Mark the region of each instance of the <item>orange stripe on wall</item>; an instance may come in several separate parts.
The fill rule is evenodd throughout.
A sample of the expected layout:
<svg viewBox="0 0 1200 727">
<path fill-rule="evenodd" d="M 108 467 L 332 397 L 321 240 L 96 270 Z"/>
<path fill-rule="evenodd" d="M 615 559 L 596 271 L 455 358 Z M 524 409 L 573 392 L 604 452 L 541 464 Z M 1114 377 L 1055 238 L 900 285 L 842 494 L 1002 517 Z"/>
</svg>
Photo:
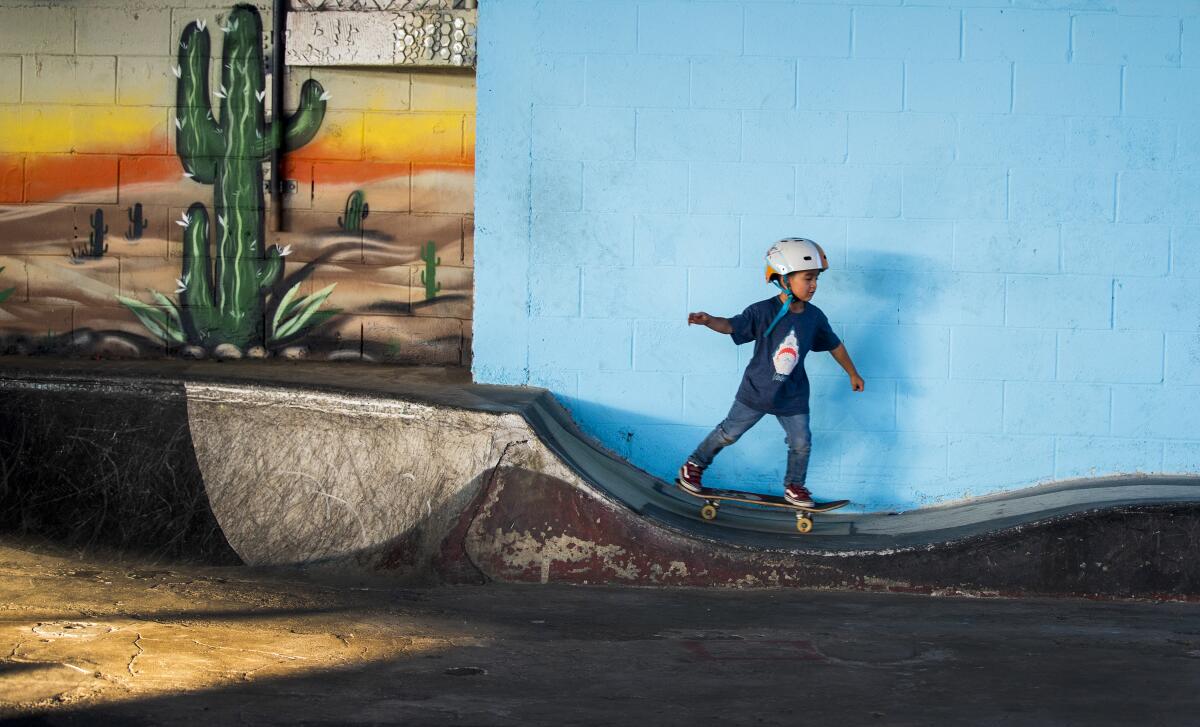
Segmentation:
<svg viewBox="0 0 1200 727">
<path fill-rule="evenodd" d="M 23 201 L 24 185 L 24 157 L 20 155 L 0 155 L 0 203 L 18 203 Z"/>
<path fill-rule="evenodd" d="M 116 156 L 82 155 L 44 155 L 28 159 L 25 183 L 25 202 L 41 202 L 52 201 L 64 195 L 98 189 L 116 188 L 118 177 L 118 162 Z"/>
</svg>

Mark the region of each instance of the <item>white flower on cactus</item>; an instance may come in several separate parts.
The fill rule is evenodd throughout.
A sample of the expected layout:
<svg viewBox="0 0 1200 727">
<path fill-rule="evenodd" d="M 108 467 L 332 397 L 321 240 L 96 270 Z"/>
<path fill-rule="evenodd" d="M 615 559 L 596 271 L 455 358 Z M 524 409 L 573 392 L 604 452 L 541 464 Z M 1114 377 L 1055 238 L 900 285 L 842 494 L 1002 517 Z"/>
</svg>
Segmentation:
<svg viewBox="0 0 1200 727">
<path fill-rule="evenodd" d="M 185 170 L 183 174 L 183 177 L 187 179 L 192 179 L 195 175 L 191 171 Z"/>
<path fill-rule="evenodd" d="M 261 102 L 265 99 L 266 93 L 266 89 L 263 90 L 256 93 L 256 97 L 259 102 Z"/>
<path fill-rule="evenodd" d="M 285 245 L 279 250 L 279 257 L 285 257 L 291 254 L 293 250 L 291 244 Z"/>
<path fill-rule="evenodd" d="M 184 125 L 183 120 L 179 118 L 175 118 L 175 125 L 178 130 L 182 130 Z"/>
<path fill-rule="evenodd" d="M 222 215 L 218 215 L 217 220 L 218 218 L 218 223 L 223 227 L 227 227 L 227 222 L 225 216 Z"/>
<path fill-rule="evenodd" d="M 220 29 L 225 33 L 229 33 L 232 29 L 231 24 L 227 24 L 225 25 L 220 26 Z"/>
<path fill-rule="evenodd" d="M 172 71 L 176 78 L 180 79 L 182 75 L 182 71 L 180 65 L 172 65 Z"/>
<path fill-rule="evenodd" d="M 332 97 L 331 93 L 327 91 L 323 91 L 318 100 L 325 101 L 329 101 Z"/>
<path fill-rule="evenodd" d="M 225 87 L 221 84 L 218 91 L 214 91 L 214 96 L 222 99 L 227 98 L 227 91 Z"/>
<path fill-rule="evenodd" d="M 188 280 L 190 276 L 186 275 L 182 277 L 175 280 L 177 288 L 176 288 L 175 292 L 178 293 L 186 292 L 188 285 Z"/>
<path fill-rule="evenodd" d="M 190 217 L 186 212 L 181 214 L 180 220 L 176 220 L 176 224 L 185 228 L 190 224 Z M 189 174 L 185 176 L 190 176 Z"/>
<path fill-rule="evenodd" d="M 204 31 L 206 28 L 206 20 L 202 19 L 196 19 L 196 25 L 200 31 Z"/>
</svg>

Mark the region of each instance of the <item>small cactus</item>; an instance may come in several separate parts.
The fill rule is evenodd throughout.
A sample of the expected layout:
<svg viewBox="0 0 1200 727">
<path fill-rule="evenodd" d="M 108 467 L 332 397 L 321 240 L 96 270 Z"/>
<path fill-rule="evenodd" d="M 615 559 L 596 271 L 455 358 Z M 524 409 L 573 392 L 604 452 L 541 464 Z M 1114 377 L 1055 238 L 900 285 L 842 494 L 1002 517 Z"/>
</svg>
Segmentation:
<svg viewBox="0 0 1200 727">
<path fill-rule="evenodd" d="M 104 224 L 103 209 L 97 208 L 93 214 L 89 216 L 89 223 L 92 229 L 89 235 L 89 247 L 78 250 L 72 250 L 72 258 L 101 258 L 108 250 L 108 246 L 105 241 L 106 236 L 109 230 L 108 226 Z"/>
<path fill-rule="evenodd" d="M 356 190 L 347 197 L 344 216 L 338 218 L 338 226 L 348 232 L 360 232 L 362 228 L 362 223 L 367 217 L 369 213 L 369 206 L 365 201 L 365 194 L 360 190 Z"/>
<path fill-rule="evenodd" d="M 12 294 L 16 290 L 15 286 L 0 291 L 0 303 L 5 302 Z M 0 271 L 2 273 L 5 268 L 2 266 L 0 266 Z"/>
<path fill-rule="evenodd" d="M 141 239 L 148 222 L 143 216 L 142 203 L 136 203 L 133 207 L 129 209 L 128 213 L 130 224 L 129 230 L 125 235 L 126 239 L 132 241 Z"/>
<path fill-rule="evenodd" d="M 441 289 L 441 284 L 436 281 L 436 267 L 441 264 L 440 257 L 436 257 L 436 250 L 433 242 L 429 241 L 426 245 L 422 246 L 422 252 L 421 257 L 426 266 L 425 270 L 421 272 L 421 281 L 425 288 L 425 299 L 430 300 L 434 298 Z"/>
</svg>

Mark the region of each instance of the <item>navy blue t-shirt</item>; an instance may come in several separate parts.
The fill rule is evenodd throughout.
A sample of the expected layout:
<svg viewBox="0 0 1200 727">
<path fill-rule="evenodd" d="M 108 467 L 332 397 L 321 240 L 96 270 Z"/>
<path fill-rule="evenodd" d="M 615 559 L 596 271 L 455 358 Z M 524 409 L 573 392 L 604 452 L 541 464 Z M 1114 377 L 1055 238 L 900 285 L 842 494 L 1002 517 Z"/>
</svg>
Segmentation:
<svg viewBox="0 0 1200 727">
<path fill-rule="evenodd" d="M 746 369 L 735 399 L 748 407 L 774 415 L 808 414 L 809 410 L 809 382 L 803 364 L 807 351 L 833 351 L 841 342 L 822 311 L 808 302 L 801 313 L 787 312 L 767 337 L 762 336 L 783 305 L 777 296 L 750 305 L 740 314 L 729 319 L 732 327 L 731 338 L 738 345 L 754 340 L 755 351 Z"/>
</svg>

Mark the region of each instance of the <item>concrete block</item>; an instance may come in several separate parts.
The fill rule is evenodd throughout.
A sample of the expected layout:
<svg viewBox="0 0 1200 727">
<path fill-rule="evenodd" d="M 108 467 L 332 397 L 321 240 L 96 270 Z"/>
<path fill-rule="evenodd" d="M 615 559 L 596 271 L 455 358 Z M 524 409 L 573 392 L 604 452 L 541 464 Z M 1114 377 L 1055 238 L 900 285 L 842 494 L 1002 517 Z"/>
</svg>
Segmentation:
<svg viewBox="0 0 1200 727">
<path fill-rule="evenodd" d="M 415 71 L 411 74 L 411 108 L 416 111 L 449 111 L 474 112 L 476 108 L 476 82 L 474 73 L 461 71 L 455 72 L 440 73 L 429 71 Z"/>
<path fill-rule="evenodd" d="M 636 130 L 636 155 L 639 160 L 726 161 L 736 161 L 740 158 L 739 140 L 741 136 L 741 115 L 735 111 L 707 110 L 654 110 L 646 109 L 637 111 Z M 589 113 L 594 113 L 596 109 L 588 109 Z"/>
<path fill-rule="evenodd" d="M 170 9 L 138 8 L 98 8 L 80 7 L 76 12 L 76 51 L 82 55 L 165 55 L 172 54 L 176 47 L 179 36 L 171 34 L 171 13 Z"/>
<path fill-rule="evenodd" d="M 530 172 L 530 189 L 532 209 L 538 211 L 570 212 L 582 210 L 582 163 L 575 161 L 554 161 L 538 160 L 531 163 Z"/>
<path fill-rule="evenodd" d="M 49 154 L 39 156 L 35 163 L 27 164 L 25 176 L 25 201 L 30 202 L 69 201 L 78 203 L 115 204 L 117 200 L 118 161 L 116 156 L 77 154 Z"/>
<path fill-rule="evenodd" d="M 328 113 L 316 141 L 324 159 L 363 159 L 375 161 L 420 161 L 436 163 L 459 159 L 463 156 L 464 115 L 454 113 L 424 114 L 385 114 L 348 112 L 334 119 L 336 126 L 330 127 L 332 113 Z M 338 143 L 335 149 L 325 150 L 332 140 L 330 136 L 336 138 Z M 362 124 L 356 129 L 355 120 Z"/>
<path fill-rule="evenodd" d="M 790 237 L 802 237 L 814 240 L 823 247 L 832 269 L 844 269 L 846 265 L 846 250 L 847 228 L 845 220 L 833 218 L 766 215 L 742 215 L 741 220 L 740 243 L 741 251 L 739 264 L 744 267 L 765 267 L 765 254 L 768 248 L 781 238 Z"/>
<path fill-rule="evenodd" d="M 737 360 L 737 349 L 726 335 L 716 333 L 702 326 L 689 326 L 685 317 L 670 321 L 635 321 L 634 328 L 633 367 L 635 371 L 654 371 L 690 373 L 724 372 L 730 380 L 738 374 Z"/>
<path fill-rule="evenodd" d="M 956 120 L 952 115 L 907 113 L 851 113 L 849 117 L 848 138 L 848 161 L 860 163 L 905 163 L 928 164 L 951 163 L 955 157 Z"/>
<path fill-rule="evenodd" d="M 770 162 L 823 163 L 839 164 L 845 161 L 847 153 L 848 125 L 847 115 L 843 113 L 798 112 L 788 111 L 748 111 L 742 113 L 742 160 L 747 161 Z"/>
<path fill-rule="evenodd" d="M 1019 114 L 1042 114 L 1116 116 L 1121 113 L 1122 75 L 1119 65 L 1087 65 L 1059 63 L 1052 64 L 1020 62 L 1014 64 L 1013 111 Z"/>
<path fill-rule="evenodd" d="M 903 173 L 902 213 L 907 218 L 936 218 L 966 220 L 1001 220 L 1007 218 L 1007 169 L 999 167 L 941 166 L 937 167 L 907 167 Z"/>
<path fill-rule="evenodd" d="M 697 163 L 692 165 L 690 189 L 691 195 L 691 209 L 696 212 L 707 213 L 790 214 L 795 211 L 796 195 L 795 170 L 790 165 L 757 163 Z"/>
<path fill-rule="evenodd" d="M 631 214 L 616 214 L 535 212 L 532 217 L 530 231 L 530 259 L 537 262 L 591 266 L 596 265 L 633 265 L 634 220 Z"/>
<path fill-rule="evenodd" d="M 1165 365 L 1163 371 L 1163 380 L 1169 385 L 1200 385 L 1200 335 L 1193 332 L 1171 332 L 1166 334 L 1165 343 Z M 1132 379 L 1129 383 L 1142 383 Z M 1144 383 L 1155 383 L 1156 379 Z"/>
<path fill-rule="evenodd" d="M 313 162 L 308 173 L 311 183 L 311 209 L 335 212 L 344 215 L 347 199 L 356 190 L 365 194 L 370 213 L 389 212 L 410 212 L 413 208 L 413 188 L 414 166 L 406 162 L 394 163 L 343 161 Z M 298 179 L 302 188 L 306 186 L 302 170 L 289 171 L 289 179 Z M 446 183 L 446 195 L 462 194 L 461 185 Z M 304 207 L 299 199 L 287 204 L 290 210 Z M 364 226 L 373 227 L 369 216 Z"/>
<path fill-rule="evenodd" d="M 880 8 L 857 8 L 854 14 L 854 56 L 865 58 L 936 59 L 956 59 L 960 57 L 961 13 L 957 9 L 921 7 Z"/>
<path fill-rule="evenodd" d="M 1179 276 L 1200 277 L 1200 227 L 1177 227 L 1172 230 L 1171 251 L 1171 269 L 1172 273 Z"/>
<path fill-rule="evenodd" d="M 50 53 L 64 55 L 75 54 L 75 27 L 76 7 L 4 7 L 4 21 L 0 25 L 0 46 L 6 54 Z M 167 42 L 165 33 L 160 33 L 158 38 L 164 47 Z"/>
<path fill-rule="evenodd" d="M 1056 444 L 1056 466 L 1055 475 L 1057 479 L 1087 478 L 1118 474 L 1162 472 L 1164 445 L 1163 441 L 1102 437 L 1058 437 Z"/>
<path fill-rule="evenodd" d="M 905 500 L 926 503 L 939 499 L 928 493 L 937 491 L 944 487 L 947 475 L 948 450 L 946 434 L 869 432 L 856 436 L 861 440 L 859 444 L 835 444 L 830 447 L 842 452 L 840 459 L 840 480 L 828 490 L 840 497 L 853 497 L 855 502 L 872 502 L 871 509 L 893 510 L 905 508 L 896 501 Z M 855 433 L 847 433 L 846 439 L 856 438 Z M 912 483 L 920 483 L 919 488 Z"/>
<path fill-rule="evenodd" d="M 963 11 L 964 57 L 970 60 L 994 60 L 1056 62 L 1066 62 L 1069 58 L 1071 15 L 1067 13 L 1053 13 L 1006 9 L 969 9 Z"/>
<path fill-rule="evenodd" d="M 533 110 L 532 152 L 535 159 L 568 160 L 630 160 L 634 158 L 635 140 L 635 113 L 633 109 L 609 109 L 537 106 Z"/>
<path fill-rule="evenodd" d="M 396 69 L 354 68 L 315 68 L 312 75 L 332 97 L 329 107 L 342 111 L 355 110 L 378 112 L 415 110 L 424 111 L 462 111 L 462 108 L 434 108 L 430 106 L 416 106 L 412 101 L 415 73 Z M 424 78 L 431 79 L 434 84 L 442 79 L 455 79 L 455 75 L 426 73 L 419 74 Z"/>
<path fill-rule="evenodd" d="M 890 280 L 878 294 L 894 288 L 893 301 L 898 322 L 919 325 L 971 326 L 992 325 L 1003 325 L 1005 312 L 1005 276 L 996 274 L 940 272 L 900 272 L 890 271 L 885 274 Z"/>
<path fill-rule="evenodd" d="M 1066 120 L 1062 118 L 1031 116 L 985 116 L 963 115 L 959 117 L 957 148 L 958 162 L 966 164 L 992 164 L 1001 163 L 1036 166 L 1052 166 L 1064 164 L 1066 156 Z"/>
<path fill-rule="evenodd" d="M 124 106 L 150 106 L 173 107 L 176 101 L 176 87 L 177 81 L 172 70 L 176 59 L 166 56 L 123 56 L 116 59 L 116 73 L 117 103 Z"/>
<path fill-rule="evenodd" d="M 310 268 L 310 273 L 304 281 L 302 292 L 309 294 L 332 284 L 337 285 L 329 299 L 329 306 L 338 308 L 344 313 L 351 316 L 380 315 L 411 315 L 412 305 L 423 298 L 423 288 L 418 292 L 413 290 L 412 267 L 404 265 L 384 266 L 366 266 L 359 263 L 342 262 L 338 263 L 317 263 Z"/>
<path fill-rule="evenodd" d="M 1193 15 L 1200 11 L 1200 4 L 1195 0 L 1115 0 L 1116 11 L 1123 15 L 1148 16 L 1166 16 Z"/>
<path fill-rule="evenodd" d="M 22 101 L 21 89 L 22 83 L 22 58 L 18 56 L 0 56 L 0 103 L 11 104 L 16 104 Z"/>
<path fill-rule="evenodd" d="M 789 59 L 747 58 L 700 58 L 692 61 L 691 84 L 691 106 L 703 108 L 738 109 L 794 109 L 796 98 L 796 61 Z"/>
<path fill-rule="evenodd" d="M 1115 218 L 1115 196 L 1116 175 L 1110 172 L 1069 169 L 1012 169 L 1009 174 L 1010 206 L 1010 218 L 1016 221 L 1082 223 L 1112 222 Z"/>
<path fill-rule="evenodd" d="M 1011 382 L 1005 382 L 1004 413 L 1005 432 L 1024 434 L 1102 435 L 1109 433 L 1110 392 L 1108 386 L 1057 382 Z"/>
<path fill-rule="evenodd" d="M 1055 437 L 1049 436 L 994 435 L 950 433 L 948 440 L 948 483 L 963 497 L 977 496 L 999 490 L 1030 486 L 1054 478 Z"/>
<path fill-rule="evenodd" d="M 1182 19 L 1181 48 L 1181 65 L 1185 67 L 1194 67 L 1200 64 L 1200 20 L 1193 17 L 1186 17 Z"/>
<path fill-rule="evenodd" d="M 843 342 L 851 353 L 857 368 L 864 378 L 879 377 L 948 379 L 950 336 L 948 327 L 936 326 L 888 325 L 884 326 L 849 324 L 844 327 Z"/>
<path fill-rule="evenodd" d="M 586 68 L 586 101 L 589 106 L 652 107 L 681 108 L 690 105 L 691 64 L 687 59 L 667 56 L 648 56 L 597 55 L 588 57 Z"/>
<path fill-rule="evenodd" d="M 847 60 L 801 59 L 798 63 L 798 85 L 797 108 L 821 111 L 900 111 L 903 107 L 904 66 L 900 61 L 859 59 Z"/>
<path fill-rule="evenodd" d="M 2 105 L 0 109 L 0 153 L 33 153 L 39 155 L 70 152 L 72 147 L 71 130 L 72 109 L 68 107 L 43 105 Z"/>
<path fill-rule="evenodd" d="M 731 317 L 740 313 L 749 305 L 775 296 L 778 291 L 766 285 L 762 273 L 763 267 L 756 265 L 754 269 L 744 267 L 734 268 L 696 268 L 688 271 L 688 293 L 687 308 L 689 312 L 704 311 L 716 316 Z M 753 346 L 742 346 L 747 357 Z M 739 360 L 742 366 L 746 362 Z"/>
<path fill-rule="evenodd" d="M 1193 278 L 1147 278 L 1117 277 L 1114 286 L 1114 328 L 1193 332 L 1200 317 L 1200 289 Z"/>
<path fill-rule="evenodd" d="M 982 62 L 939 61 L 935 62 L 907 62 L 906 67 L 906 110 L 922 112 L 972 113 L 1007 113 L 1011 110 L 1012 87 L 1012 68 L 1010 63 L 993 61 Z"/>
<path fill-rule="evenodd" d="M 896 403 L 895 382 L 884 379 L 871 380 L 871 384 L 861 393 L 852 392 L 846 379 L 842 377 L 814 377 L 810 379 L 810 427 L 823 431 L 890 432 L 896 429 Z M 808 354 L 812 356 L 827 356 L 827 354 Z"/>
<path fill-rule="evenodd" d="M 740 376 L 726 372 L 710 374 L 702 373 L 685 374 L 683 378 L 683 422 L 711 429 L 724 419 L 733 404 L 740 381 Z M 702 440 L 697 439 L 695 444 Z"/>
<path fill-rule="evenodd" d="M 1008 276 L 1006 303 L 1006 321 L 1008 326 L 1029 327 L 1078 328 L 1108 329 L 1112 319 L 1112 279 L 1106 276 L 1082 276 L 1059 274 L 1047 276 L 1013 275 Z"/>
<path fill-rule="evenodd" d="M 624 0 L 612 0 L 604 3 L 570 2 L 537 4 L 534 13 L 534 28 L 535 46 L 542 51 L 565 53 L 591 53 L 612 54 L 637 52 L 638 18 L 638 5 Z"/>
<path fill-rule="evenodd" d="M 955 223 L 955 233 L 953 270 L 1007 273 L 1053 273 L 1059 270 L 1060 228 L 1055 224 L 959 221 Z"/>
<path fill-rule="evenodd" d="M 30 299 L 43 304 L 93 306 L 111 306 L 116 304 L 115 296 L 121 291 L 119 276 L 120 261 L 114 257 L 105 257 L 97 259 L 80 259 L 74 263 L 66 257 L 28 256 L 26 267 Z M 165 259 L 159 259 L 159 264 L 166 263 Z"/>
<path fill-rule="evenodd" d="M 1151 117 L 1159 119 L 1177 119 L 1191 121 L 1200 113 L 1200 100 L 1192 91 L 1200 81 L 1200 68 L 1169 68 L 1130 66 L 1125 69 L 1125 89 L 1124 114 L 1133 117 Z"/>
<path fill-rule="evenodd" d="M 736 56 L 742 53 L 743 8 L 735 4 L 681 2 L 677 0 L 640 6 L 638 10 L 638 51 L 643 52 L 691 56 L 704 55 Z"/>
<path fill-rule="evenodd" d="M 75 236 L 75 220 L 73 207 L 61 204 L 20 204 L 0 208 L 0 252 L 9 255 L 43 255 L 60 256 L 68 253 Z"/>
<path fill-rule="evenodd" d="M 1069 120 L 1067 135 L 1067 159 L 1071 166 L 1101 168 L 1115 170 L 1164 167 L 1170 164 L 1175 154 L 1177 124 L 1160 120 L 1142 119 L 1079 118 Z"/>
<path fill-rule="evenodd" d="M 682 212 L 688 210 L 688 164 L 680 162 L 585 162 L 583 168 L 584 189 L 583 194 L 584 209 L 590 212 L 649 212 L 653 213 Z"/>
<path fill-rule="evenodd" d="M 1196 224 L 1200 222 L 1200 175 L 1190 169 L 1186 171 L 1164 172 L 1144 170 L 1133 170 L 1120 173 L 1117 206 L 1117 217 L 1120 222 L 1151 224 L 1157 223 Z"/>
<path fill-rule="evenodd" d="M 531 316 L 540 318 L 559 317 L 577 318 L 580 314 L 581 269 L 570 265 L 531 265 L 529 271 L 529 311 Z"/>
<path fill-rule="evenodd" d="M 901 209 L 901 173 L 895 167 L 856 165 L 800 165 L 796 167 L 797 182 L 796 209 L 798 214 L 808 216 L 870 217 L 898 217 Z"/>
<path fill-rule="evenodd" d="M 1055 374 L 1056 340 L 1054 331 L 1028 329 L 985 327 L 957 327 L 951 331 L 950 372 L 953 379 L 1015 380 L 1052 380 Z"/>
<path fill-rule="evenodd" d="M 1200 388 L 1192 387 L 1145 385 L 1113 386 L 1112 423 L 1112 434 L 1117 437 L 1184 439 L 1196 436 L 1195 432 L 1200 431 Z"/>
<path fill-rule="evenodd" d="M 687 271 L 668 267 L 613 268 L 585 267 L 583 272 L 582 307 L 584 317 L 602 317 L 664 320 L 687 320 Z"/>
<path fill-rule="evenodd" d="M 114 104 L 116 89 L 116 57 L 104 57 L 33 55 L 27 57 L 23 68 L 22 83 L 22 101 L 29 103 L 65 103 L 73 105 Z"/>
<path fill-rule="evenodd" d="M 847 247 L 847 267 L 856 270 L 926 271 L 950 270 L 953 259 L 953 223 L 900 220 L 851 220 L 848 224 Z"/>
<path fill-rule="evenodd" d="M 1163 334 L 1155 331 L 1114 330 L 1110 331 L 1063 331 L 1058 334 L 1058 363 L 1057 378 L 1061 381 L 1093 383 L 1159 383 L 1163 378 L 1164 344 Z"/>
<path fill-rule="evenodd" d="M 928 379 L 905 379 L 897 383 L 897 429 L 901 431 L 984 434 L 1001 432 L 1003 425 L 1003 383 Z"/>
<path fill-rule="evenodd" d="M 1164 446 L 1164 455 L 1163 472 L 1170 473 L 1200 473 L 1200 443 L 1180 441 L 1165 441 Z"/>
<path fill-rule="evenodd" d="M 462 366 L 465 353 L 464 344 L 464 322 L 452 319 L 394 316 L 361 316 L 362 348 L 367 355 L 377 360 L 427 365 Z"/>
<path fill-rule="evenodd" d="M 3 154 L 0 157 L 0 204 L 19 203 L 24 201 L 24 182 L 25 155 Z"/>
<path fill-rule="evenodd" d="M 533 318 L 530 329 L 529 366 L 532 370 L 561 370 L 582 371 L 630 369 L 632 361 L 632 323 L 628 320 L 576 318 Z"/>
<path fill-rule="evenodd" d="M 880 325 L 893 325 L 901 322 L 899 313 L 900 297 L 912 293 L 909 287 L 913 274 L 903 274 L 892 271 L 864 271 L 847 269 L 844 265 L 832 268 L 822 275 L 816 299 L 818 305 L 835 325 L 835 332 L 840 324 L 861 323 Z"/>
<path fill-rule="evenodd" d="M 29 289 L 28 276 L 26 268 L 26 257 L 20 256 L 0 255 L 0 268 L 4 268 L 0 273 L 0 290 L 14 289 L 7 299 L 13 303 L 29 301 Z"/>
<path fill-rule="evenodd" d="M 739 253 L 739 226 L 737 217 L 730 215 L 707 215 L 679 214 L 675 215 L 638 215 L 635 222 L 635 265 L 640 266 L 715 267 L 732 267 L 738 265 Z"/>
<path fill-rule="evenodd" d="M 102 213 L 105 224 L 110 230 L 106 238 L 109 250 L 104 257 L 124 259 L 135 257 L 150 257 L 164 259 L 168 257 L 169 226 L 180 216 L 171 219 L 169 207 L 163 206 L 143 205 L 142 211 L 143 227 L 141 237 L 132 240 L 126 236 L 133 234 L 130 220 L 133 204 L 125 205 L 82 205 L 74 208 L 74 238 L 70 246 L 72 250 L 83 250 L 88 246 L 93 216 L 98 208 Z M 113 304 L 110 298 L 106 303 Z"/>
<path fill-rule="evenodd" d="M 580 105 L 584 103 L 586 87 L 586 70 L 585 57 L 581 55 L 549 54 L 540 53 L 535 56 L 530 72 L 530 100 L 535 105 Z"/>
<path fill-rule="evenodd" d="M 474 181 L 473 168 L 468 166 L 452 167 L 441 165 L 414 164 L 412 176 L 412 211 L 417 212 L 428 212 L 470 214 L 474 209 Z"/>
<path fill-rule="evenodd" d="M 1173 160 L 1176 166 L 1184 168 L 1192 167 L 1200 162 L 1200 123 L 1184 120 L 1178 124 L 1178 133 Z"/>
<path fill-rule="evenodd" d="M 670 373 L 606 371 L 584 371 L 580 373 L 579 391 L 582 402 L 580 410 L 595 418 L 628 424 L 651 422 L 676 421 L 682 413 L 682 375 Z"/>
<path fill-rule="evenodd" d="M 806 6 L 778 3 L 774 4 L 749 4 L 744 7 L 745 18 L 744 51 L 746 55 L 817 57 L 833 57 L 844 58 L 850 56 L 851 12 L 849 7 Z"/>
<path fill-rule="evenodd" d="M 72 129 L 71 134 L 73 152 L 85 154 L 119 154 L 142 155 L 166 154 L 168 150 L 168 123 L 173 124 L 170 110 L 162 107 L 118 107 L 81 107 L 73 109 L 71 116 Z"/>
<path fill-rule="evenodd" d="M 1104 14 L 1081 14 L 1074 17 L 1073 27 L 1072 62 L 1093 64 L 1179 66 L 1181 42 L 1180 23 L 1178 17 L 1145 17 Z"/>
<path fill-rule="evenodd" d="M 1063 272 L 1095 275 L 1158 276 L 1167 274 L 1169 268 L 1170 228 L 1162 225 L 1136 225 L 1115 224 L 1111 225 L 1064 225 L 1062 229 L 1063 260 Z"/>
</svg>

